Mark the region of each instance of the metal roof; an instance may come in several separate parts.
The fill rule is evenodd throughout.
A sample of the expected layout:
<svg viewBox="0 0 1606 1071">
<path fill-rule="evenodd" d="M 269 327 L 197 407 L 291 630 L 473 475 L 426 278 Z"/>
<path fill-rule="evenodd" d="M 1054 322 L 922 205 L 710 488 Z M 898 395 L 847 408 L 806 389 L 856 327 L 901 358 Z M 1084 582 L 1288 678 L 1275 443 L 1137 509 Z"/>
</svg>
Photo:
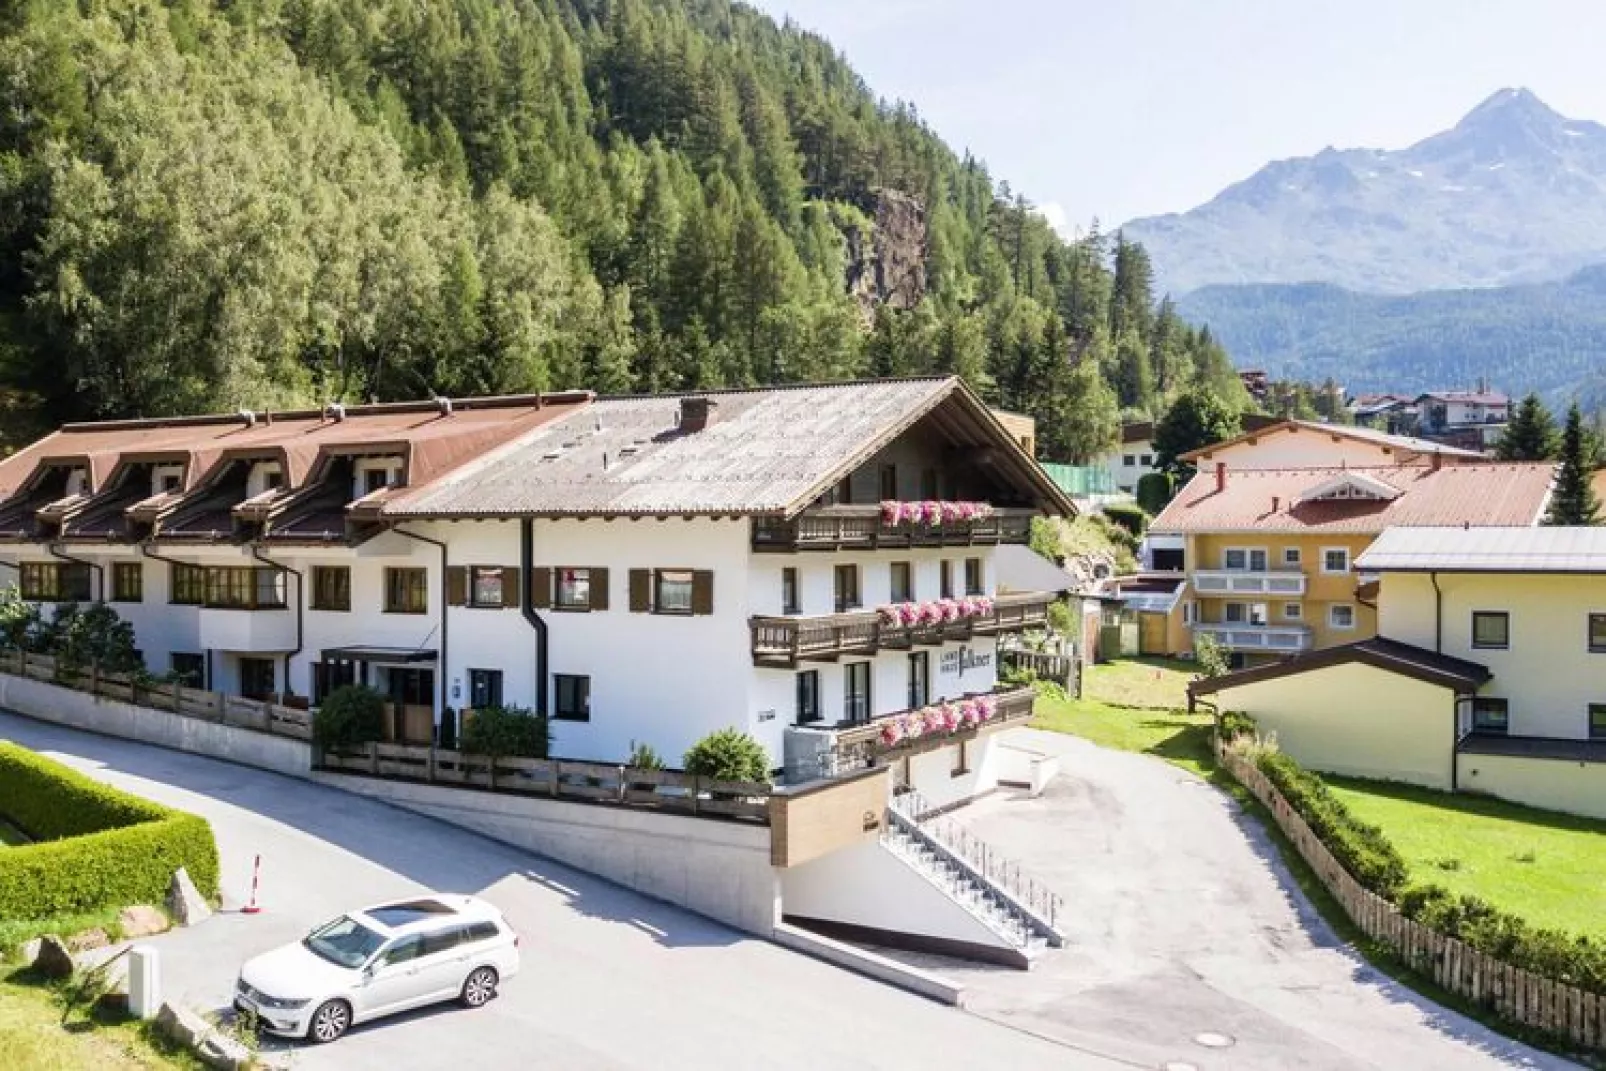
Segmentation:
<svg viewBox="0 0 1606 1071">
<path fill-rule="evenodd" d="M 429 488 L 385 504 L 384 517 L 593 516 L 788 514 L 799 510 L 922 418 L 951 444 L 985 449 L 997 472 L 1021 488 L 1024 496 L 1070 515 L 1075 507 L 959 379 L 949 377 L 797 386 L 673 395 L 605 398 L 568 417 L 542 427 L 481 463 L 469 465 Z M 685 398 L 705 398 L 714 403 L 713 416 L 702 430 L 682 431 L 678 422 Z"/>
<path fill-rule="evenodd" d="M 1388 529 L 1356 560 L 1356 568 L 1370 572 L 1410 571 L 1556 573 L 1606 573 L 1606 528 L 1584 527 L 1499 527 L 1466 529 L 1461 527 L 1418 527 Z"/>
</svg>

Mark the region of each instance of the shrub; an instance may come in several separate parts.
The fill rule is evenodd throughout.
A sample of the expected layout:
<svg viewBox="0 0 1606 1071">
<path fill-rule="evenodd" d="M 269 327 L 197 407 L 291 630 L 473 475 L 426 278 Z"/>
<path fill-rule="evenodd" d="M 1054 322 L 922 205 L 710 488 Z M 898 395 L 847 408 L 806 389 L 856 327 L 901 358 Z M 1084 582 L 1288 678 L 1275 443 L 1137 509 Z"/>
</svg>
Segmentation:
<svg viewBox="0 0 1606 1071">
<path fill-rule="evenodd" d="M 463 752 L 495 759 L 509 757 L 544 759 L 549 757 L 552 735 L 549 717 L 519 706 L 492 706 L 476 710 L 460 729 L 459 746 Z"/>
<path fill-rule="evenodd" d="M 1136 484 L 1135 495 L 1138 506 L 1150 515 L 1158 515 L 1171 500 L 1175 493 L 1175 479 L 1170 473 L 1152 472 L 1141 476 Z"/>
<path fill-rule="evenodd" d="M 660 755 L 650 746 L 632 741 L 630 753 L 626 764 L 632 768 L 642 770 L 663 770 L 664 763 Z"/>
<path fill-rule="evenodd" d="M 218 884 L 218 857 L 211 829 L 203 818 L 167 808 L 117 790 L 17 746 L 0 741 L 0 813 L 39 842 L 0 851 L 0 918 L 14 920 L 76 914 L 139 903 L 162 904 L 174 871 L 183 866 L 204 895 L 216 895 Z"/>
<path fill-rule="evenodd" d="M 329 749 L 360 747 L 383 738 L 387 702 L 382 694 L 367 685 L 353 684 L 340 687 L 326 696 L 313 717 L 313 737 L 319 747 Z"/>
<path fill-rule="evenodd" d="M 770 773 L 769 756 L 763 747 L 750 735 L 734 728 L 726 728 L 712 732 L 696 743 L 684 756 L 683 765 L 687 773 L 714 780 L 768 782 Z"/>
<path fill-rule="evenodd" d="M 1226 711 L 1221 714 L 1220 721 L 1220 730 L 1223 738 L 1228 741 L 1241 737 L 1254 737 L 1258 731 L 1258 726 L 1252 718 L 1242 712 Z"/>
<path fill-rule="evenodd" d="M 95 603 L 83 608 L 71 603 L 58 608 L 51 629 L 53 639 L 52 652 L 62 667 L 71 669 L 93 667 L 105 672 L 130 673 L 145 668 L 137 649 L 133 626 L 121 618 L 113 608 L 103 603 Z"/>
<path fill-rule="evenodd" d="M 1228 656 L 1221 642 L 1211 635 L 1202 632 L 1194 634 L 1194 657 L 1202 677 L 1211 678 L 1223 676 L 1230 671 Z"/>
<path fill-rule="evenodd" d="M 1142 536 L 1150 518 L 1141 507 L 1133 504 L 1119 503 L 1111 503 L 1104 506 L 1103 511 L 1110 521 L 1122 529 L 1135 541 Z"/>
<path fill-rule="evenodd" d="M 1388 899 L 1393 899 L 1405 884 L 1408 872 L 1405 860 L 1378 827 L 1360 821 L 1334 796 L 1322 780 L 1282 753 L 1267 751 L 1256 756 L 1256 764 L 1264 775 L 1272 782 L 1335 856 L 1363 886 Z"/>
</svg>

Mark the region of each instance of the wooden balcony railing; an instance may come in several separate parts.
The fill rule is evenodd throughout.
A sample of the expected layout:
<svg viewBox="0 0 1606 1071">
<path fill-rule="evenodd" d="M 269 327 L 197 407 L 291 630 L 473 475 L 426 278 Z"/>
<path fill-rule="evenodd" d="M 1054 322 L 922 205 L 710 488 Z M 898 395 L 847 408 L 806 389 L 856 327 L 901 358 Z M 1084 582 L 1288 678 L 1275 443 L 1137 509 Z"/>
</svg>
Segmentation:
<svg viewBox="0 0 1606 1071">
<path fill-rule="evenodd" d="M 752 543 L 754 551 L 787 552 L 802 550 L 882 549 L 1029 543 L 1031 518 L 1037 513 L 1033 509 L 997 508 L 988 517 L 929 526 L 884 523 L 880 505 L 815 507 L 791 519 L 759 518 L 754 521 Z"/>
<path fill-rule="evenodd" d="M 996 596 L 991 614 L 942 623 L 909 627 L 885 622 L 875 610 L 831 615 L 784 617 L 756 616 L 750 619 L 751 643 L 755 666 L 793 669 L 800 661 L 833 661 L 845 655 L 872 655 L 881 649 L 906 649 L 916 646 L 937 646 L 950 641 L 961 642 L 978 635 L 995 635 L 1046 626 L 1049 607 L 1058 596 L 1048 592 L 1028 592 Z"/>
</svg>

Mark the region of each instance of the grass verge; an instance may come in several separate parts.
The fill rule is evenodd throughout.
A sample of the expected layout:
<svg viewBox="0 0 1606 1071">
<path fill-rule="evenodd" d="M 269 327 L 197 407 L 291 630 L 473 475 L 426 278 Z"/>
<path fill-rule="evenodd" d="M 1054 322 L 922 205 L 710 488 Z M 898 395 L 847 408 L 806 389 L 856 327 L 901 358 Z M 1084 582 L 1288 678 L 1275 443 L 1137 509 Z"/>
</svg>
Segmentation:
<svg viewBox="0 0 1606 1071">
<path fill-rule="evenodd" d="M 192 1056 L 165 1042 L 148 1025 L 128 1018 L 75 1012 L 64 1018 L 60 986 L 45 983 L 25 968 L 0 966 L 0 1059 L 5 1067 L 29 1071 L 166 1071 L 173 1068 L 199 1068 L 203 1066 Z"/>
<path fill-rule="evenodd" d="M 107 908 L 92 912 L 33 920 L 0 920 L 0 962 L 14 953 L 23 943 L 46 934 L 73 935 L 97 928 L 103 930 L 114 941 L 122 936 L 119 922 L 120 908 Z"/>
</svg>

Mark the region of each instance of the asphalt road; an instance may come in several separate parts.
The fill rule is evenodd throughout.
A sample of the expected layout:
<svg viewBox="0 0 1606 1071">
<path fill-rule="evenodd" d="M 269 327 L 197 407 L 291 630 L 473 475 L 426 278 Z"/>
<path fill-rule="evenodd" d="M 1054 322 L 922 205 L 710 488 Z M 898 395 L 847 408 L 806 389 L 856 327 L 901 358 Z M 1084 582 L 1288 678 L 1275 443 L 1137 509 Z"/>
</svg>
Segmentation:
<svg viewBox="0 0 1606 1071">
<path fill-rule="evenodd" d="M 1234 801 L 1192 775 L 1156 759 L 1101 749 L 1079 738 L 1021 729 L 1012 742 L 1061 755 L 1061 774 L 1039 800 L 995 796 L 960 813 L 967 825 L 1059 891 L 1068 905 L 1070 947 L 1025 975 L 926 962 L 968 983 L 971 1012 L 1153 1068 L 1182 1057 L 1200 1069 L 1394 1069 L 1573 1068 L 1571 1063 L 1520 1044 L 1431 1002 L 1374 969 L 1336 937 L 1299 891 L 1258 822 L 1243 815 Z M 1199 1046 L 1197 1038 L 1214 1034 L 1231 1042 L 1219 1050 Z"/>
<path fill-rule="evenodd" d="M 161 958 L 165 995 L 205 1009 L 226 1006 L 239 964 L 252 955 L 299 937 L 315 924 L 348 908 L 425 889 L 478 893 L 501 908 L 522 936 L 523 971 L 489 1007 L 471 1012 L 448 1006 L 360 1027 L 331 1047 L 293 1047 L 293 1067 L 344 1071 L 463 1068 L 699 1069 L 1056 1069 L 1148 1067 L 1106 1058 L 899 992 L 543 859 L 388 806 L 279 776 L 0 714 L 0 736 L 52 755 L 110 783 L 209 818 L 221 850 L 224 912 L 200 926 L 153 939 Z M 252 862 L 259 853 L 263 861 L 260 915 L 238 913 L 248 894 Z"/>
</svg>

